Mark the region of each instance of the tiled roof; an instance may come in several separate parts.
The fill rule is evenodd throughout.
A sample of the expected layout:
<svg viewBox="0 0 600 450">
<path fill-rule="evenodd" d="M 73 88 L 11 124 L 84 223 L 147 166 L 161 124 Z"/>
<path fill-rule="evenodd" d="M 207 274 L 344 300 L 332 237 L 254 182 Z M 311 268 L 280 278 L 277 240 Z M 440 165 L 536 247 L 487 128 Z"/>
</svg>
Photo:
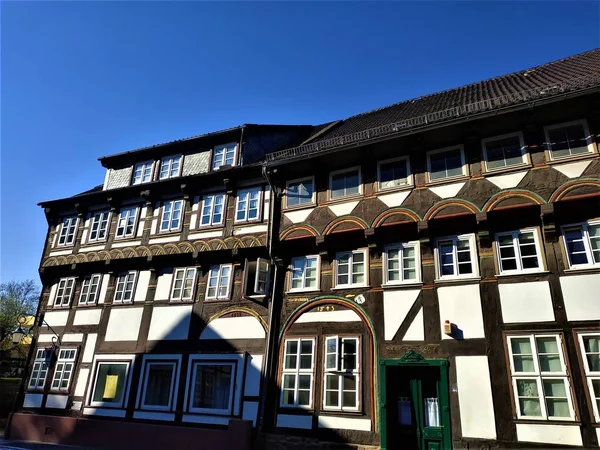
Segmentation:
<svg viewBox="0 0 600 450">
<path fill-rule="evenodd" d="M 316 152 L 366 140 L 433 123 L 508 106 L 600 85 L 600 49 L 595 49 L 590 51 L 521 71 L 456 88 L 409 100 L 347 118 L 319 135 L 307 140 L 305 145 L 291 149 L 275 152 L 267 156 L 272 160 Z"/>
</svg>

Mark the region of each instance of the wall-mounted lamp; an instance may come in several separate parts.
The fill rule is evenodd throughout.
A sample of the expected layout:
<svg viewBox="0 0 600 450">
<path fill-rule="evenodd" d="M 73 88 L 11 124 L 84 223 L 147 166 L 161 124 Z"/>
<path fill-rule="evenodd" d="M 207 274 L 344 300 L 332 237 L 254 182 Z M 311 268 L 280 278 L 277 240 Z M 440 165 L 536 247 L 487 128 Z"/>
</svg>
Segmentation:
<svg viewBox="0 0 600 450">
<path fill-rule="evenodd" d="M 26 336 L 31 336 L 33 327 L 37 318 L 35 315 L 20 314 L 17 319 L 18 326 L 12 333 L 12 340 L 13 344 L 20 344 Z M 46 325 L 54 334 L 52 338 L 52 349 L 54 350 L 60 346 L 61 342 L 59 337 L 55 330 L 43 319 L 41 319 L 42 325 Z M 34 323 L 28 328 L 23 327 L 30 321 Z"/>
</svg>

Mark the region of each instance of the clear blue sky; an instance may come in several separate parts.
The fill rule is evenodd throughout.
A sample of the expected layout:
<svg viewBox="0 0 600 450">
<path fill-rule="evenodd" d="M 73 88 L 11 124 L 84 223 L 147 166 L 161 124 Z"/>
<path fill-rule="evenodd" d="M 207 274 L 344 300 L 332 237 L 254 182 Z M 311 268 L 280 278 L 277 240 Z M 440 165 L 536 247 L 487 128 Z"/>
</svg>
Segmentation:
<svg viewBox="0 0 600 450">
<path fill-rule="evenodd" d="M 47 228 L 44 215 L 36 202 L 73 195 L 103 182 L 104 174 L 97 157 L 246 123 L 281 123 L 318 124 L 410 98 L 540 64 L 599 46 L 600 10 L 598 1 L 496 2 L 318 2 L 167 3 L 147 2 L 1 2 L 1 281 L 32 278 L 38 281 L 37 271 Z"/>
</svg>

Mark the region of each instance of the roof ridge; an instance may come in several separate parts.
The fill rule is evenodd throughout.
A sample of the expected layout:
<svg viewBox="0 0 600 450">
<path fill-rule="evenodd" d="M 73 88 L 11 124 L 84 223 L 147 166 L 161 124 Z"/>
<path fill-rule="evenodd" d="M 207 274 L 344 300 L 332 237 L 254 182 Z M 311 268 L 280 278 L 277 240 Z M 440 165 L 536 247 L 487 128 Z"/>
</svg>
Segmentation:
<svg viewBox="0 0 600 450">
<path fill-rule="evenodd" d="M 596 48 L 545 63 L 535 66 L 507 73 L 489 78 L 443 90 L 417 97 L 411 98 L 398 102 L 353 115 L 339 121 L 340 122 L 344 122 L 351 119 L 374 113 L 383 110 L 418 100 L 424 99 L 454 91 L 467 88 L 476 85 L 504 78 L 513 75 L 535 70 L 544 67 L 546 67 L 585 55 L 592 53 L 598 53 L 600 56 L 600 47 L 596 47 Z"/>
</svg>

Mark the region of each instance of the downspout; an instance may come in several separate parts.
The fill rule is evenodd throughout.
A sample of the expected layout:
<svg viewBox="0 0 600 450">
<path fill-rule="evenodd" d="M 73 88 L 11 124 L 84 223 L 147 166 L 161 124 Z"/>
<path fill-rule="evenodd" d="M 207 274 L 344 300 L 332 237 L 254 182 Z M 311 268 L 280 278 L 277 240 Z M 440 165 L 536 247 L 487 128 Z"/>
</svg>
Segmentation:
<svg viewBox="0 0 600 450">
<path fill-rule="evenodd" d="M 264 431 L 265 419 L 265 412 L 269 382 L 272 372 L 272 363 L 274 357 L 276 342 L 273 342 L 277 335 L 274 322 L 275 314 L 275 298 L 277 286 L 279 270 L 278 266 L 273 257 L 273 232 L 275 205 L 279 194 L 277 190 L 269 176 L 267 164 L 265 163 L 262 168 L 262 174 L 269 185 L 271 193 L 267 235 L 267 249 L 271 263 L 274 267 L 274 271 L 272 289 L 270 297 L 267 338 L 265 346 L 264 375 L 262 382 L 260 408 L 257 427 L 260 433 Z"/>
</svg>

